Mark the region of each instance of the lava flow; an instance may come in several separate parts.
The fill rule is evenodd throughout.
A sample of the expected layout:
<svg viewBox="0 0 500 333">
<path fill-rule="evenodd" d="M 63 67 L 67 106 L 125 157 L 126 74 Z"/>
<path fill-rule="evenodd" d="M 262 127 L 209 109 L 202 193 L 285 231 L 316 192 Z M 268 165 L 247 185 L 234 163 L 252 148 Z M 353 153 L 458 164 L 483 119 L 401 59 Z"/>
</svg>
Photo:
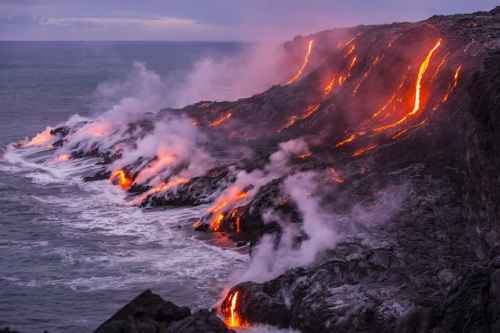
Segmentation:
<svg viewBox="0 0 500 333">
<path fill-rule="evenodd" d="M 290 116 L 286 124 L 278 131 L 282 131 L 293 126 L 299 120 L 304 120 L 310 117 L 318 111 L 320 105 L 321 104 L 317 103 L 312 105 L 311 105 L 305 110 L 301 116 L 298 116 L 294 115 Z"/>
<path fill-rule="evenodd" d="M 154 187 L 143 193 L 134 199 L 131 203 L 134 205 L 138 205 L 142 203 L 145 199 L 151 195 L 156 193 L 160 193 L 168 191 L 181 185 L 189 182 L 191 180 L 188 178 L 180 177 L 176 177 L 168 181 L 162 183 Z"/>
<path fill-rule="evenodd" d="M 236 203 L 237 204 L 246 198 L 248 194 L 247 192 L 243 191 L 237 187 L 231 187 L 217 199 L 213 205 L 208 210 L 212 215 L 210 222 L 210 228 L 214 231 L 219 231 L 226 212 L 235 207 Z"/>
<path fill-rule="evenodd" d="M 403 89 L 406 85 L 408 74 L 410 67 L 408 67 L 408 72 L 404 74 L 402 81 L 384 105 L 374 113 L 368 121 L 361 125 L 359 130 L 351 134 L 342 140 L 336 143 L 337 148 L 351 143 L 355 140 L 361 137 L 378 134 L 402 125 L 422 112 L 424 108 L 424 104 L 428 98 L 424 94 L 424 89 L 423 82 L 433 57 L 436 52 L 442 45 L 442 41 L 440 38 L 427 53 L 423 61 L 420 63 L 412 94 L 413 98 L 411 108 L 402 115 L 398 116 L 398 110 L 404 108 L 405 98 L 410 93 L 404 93 Z M 358 157 L 369 151 L 375 149 L 378 145 L 370 142 L 369 144 L 356 150 L 351 156 Z M 410 130 L 415 129 L 425 124 L 425 120 L 417 125 L 400 129 L 397 133 L 391 136 L 392 139 L 397 139 L 406 133 Z M 451 92 L 456 87 L 460 74 L 460 66 L 455 73 L 453 82 L 450 86 L 448 91 Z M 397 117 L 397 118 L 388 124 L 380 125 L 379 121 L 387 118 L 391 119 Z M 380 58 L 378 57 L 372 61 L 372 67 L 380 62 Z M 436 71 L 440 71 L 440 67 L 442 67 L 446 60 L 442 60 L 437 67 Z M 357 93 L 359 86 L 356 86 L 353 93 Z M 442 101 L 448 98 L 446 94 Z M 371 69 L 368 69 L 366 73 L 370 73 Z"/>
<path fill-rule="evenodd" d="M 209 126 L 212 127 L 218 127 L 220 126 L 232 117 L 232 113 L 228 112 L 227 112 L 219 118 L 209 123 Z"/>
<path fill-rule="evenodd" d="M 52 141 L 53 137 L 51 133 L 51 128 L 47 127 L 45 130 L 39 133 L 28 142 L 24 145 L 24 147 L 28 147 L 39 146 L 47 145 Z"/>
<path fill-rule="evenodd" d="M 429 52 L 424 60 L 419 67 L 419 70 L 415 86 L 415 96 L 414 105 L 412 111 L 407 114 L 396 122 L 376 128 L 373 131 L 378 132 L 395 127 L 403 123 L 411 117 L 416 115 L 421 109 L 422 99 L 422 81 L 424 76 L 427 71 L 430 62 L 433 55 L 436 51 L 442 44 L 441 38 Z"/>
<path fill-rule="evenodd" d="M 70 155 L 66 154 L 62 154 L 58 156 L 57 159 L 57 160 L 63 162 L 61 161 L 66 161 L 70 160 Z"/>
<path fill-rule="evenodd" d="M 113 182 L 118 181 L 118 185 L 123 189 L 126 190 L 130 189 L 131 186 L 133 181 L 127 174 L 124 170 L 120 169 L 113 172 L 110 179 Z"/>
<path fill-rule="evenodd" d="M 314 40 L 309 40 L 305 56 L 302 64 L 298 70 L 286 83 L 286 85 L 289 85 L 294 83 L 300 79 L 310 60 L 310 58 L 314 44 Z"/>
<path fill-rule="evenodd" d="M 225 323 L 228 327 L 233 328 L 237 328 L 244 327 L 245 325 L 239 313 L 240 299 L 240 293 L 237 289 L 236 291 L 226 298 L 221 307 L 221 312 L 225 319 Z"/>
<path fill-rule="evenodd" d="M 456 87 L 457 87 L 461 72 L 462 68 L 461 64 L 460 66 L 458 66 L 454 73 L 453 77 L 453 81 L 449 88 L 448 89 L 445 95 L 442 99 L 441 101 L 444 103 L 448 101 L 450 95 Z"/>
</svg>

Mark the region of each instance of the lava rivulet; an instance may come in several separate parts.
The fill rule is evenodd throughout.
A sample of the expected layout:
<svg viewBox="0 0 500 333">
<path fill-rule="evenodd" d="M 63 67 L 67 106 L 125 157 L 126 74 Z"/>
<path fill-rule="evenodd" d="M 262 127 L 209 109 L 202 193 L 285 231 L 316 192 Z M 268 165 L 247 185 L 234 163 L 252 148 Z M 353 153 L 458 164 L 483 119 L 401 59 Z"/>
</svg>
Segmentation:
<svg viewBox="0 0 500 333">
<path fill-rule="evenodd" d="M 415 85 L 415 95 L 413 109 L 408 113 L 397 121 L 386 125 L 375 128 L 374 131 L 377 132 L 383 131 L 397 126 L 407 121 L 410 117 L 414 116 L 421 111 L 422 107 L 422 81 L 424 76 L 427 71 L 428 67 L 433 55 L 436 51 L 442 44 L 441 38 L 428 53 L 424 61 L 420 64 L 418 73 Z"/>
<path fill-rule="evenodd" d="M 131 203 L 136 205 L 140 204 L 148 197 L 153 194 L 165 192 L 177 187 L 178 186 L 189 182 L 191 180 L 188 178 L 180 177 L 176 177 L 172 179 L 162 183 L 154 187 L 143 193 L 134 199 Z"/>
<path fill-rule="evenodd" d="M 450 95 L 457 86 L 460 78 L 462 67 L 460 64 L 455 71 L 453 76 L 453 80 L 445 95 L 444 96 L 441 101 L 443 102 L 443 103 L 448 101 Z"/>
<path fill-rule="evenodd" d="M 113 182 L 118 181 L 118 185 L 123 189 L 126 190 L 130 189 L 131 186 L 133 181 L 127 174 L 124 170 L 120 169 L 113 172 L 110 179 Z"/>
<path fill-rule="evenodd" d="M 286 83 L 286 85 L 289 85 L 294 83 L 300 79 L 309 63 L 314 44 L 314 40 L 310 40 L 308 43 L 307 48 L 302 65 L 301 65 L 297 71 Z"/>
<path fill-rule="evenodd" d="M 240 328 L 245 326 L 245 325 L 239 313 L 240 302 L 240 293 L 237 289 L 229 295 L 223 303 L 221 307 L 221 312 L 225 319 L 225 323 L 228 327 L 233 328 Z"/>
<path fill-rule="evenodd" d="M 341 147 L 367 135 L 373 136 L 402 125 L 424 111 L 426 101 L 431 93 L 431 88 L 424 85 L 424 81 L 432 60 L 435 54 L 442 44 L 442 40 L 440 38 L 427 53 L 425 57 L 419 65 L 417 74 L 411 95 L 412 97 L 411 108 L 406 103 L 410 92 L 405 92 L 404 88 L 408 79 L 408 73 L 412 67 L 409 66 L 399 85 L 383 106 L 375 112 L 367 122 L 362 123 L 358 130 L 352 133 L 344 139 L 336 143 L 337 148 Z M 417 128 L 421 126 L 425 123 L 425 119 L 421 123 L 401 129 L 396 133 L 391 135 L 391 139 L 397 139 L 409 131 Z M 357 149 L 352 155 L 354 158 L 360 156 L 374 149 L 379 145 L 370 143 L 365 146 Z M 365 73 L 358 84 L 353 91 L 353 95 L 356 95 L 360 85 L 366 79 L 372 69 L 370 67 Z M 454 80 L 449 89 L 450 93 L 456 87 L 460 73 L 460 68 L 458 68 L 454 76 Z M 446 63 L 446 59 L 441 59 L 441 62 L 437 65 L 433 76 L 442 69 L 439 69 Z M 371 67 L 380 62 L 379 56 L 372 61 Z M 380 123 L 385 119 L 395 119 L 390 122 L 385 124 Z M 400 112 L 406 109 L 408 110 L 401 115 Z M 432 83 L 434 79 L 425 81 Z M 448 98 L 446 94 L 443 100 Z"/>
<path fill-rule="evenodd" d="M 248 197 L 248 192 L 243 191 L 237 186 L 233 186 L 227 190 L 220 196 L 217 199 L 214 203 L 207 211 L 212 214 L 210 221 L 210 226 L 211 230 L 215 231 L 219 231 L 221 227 L 221 224 L 224 219 L 225 215 L 230 209 L 234 208 L 243 200 Z"/>
<path fill-rule="evenodd" d="M 209 123 L 210 127 L 218 127 L 220 126 L 232 117 L 232 113 L 230 112 L 228 112 L 223 115 L 215 120 Z"/>
<path fill-rule="evenodd" d="M 372 150 L 376 148 L 378 146 L 375 144 L 371 144 L 367 146 L 358 149 L 351 155 L 354 157 L 358 157 L 366 153 L 367 152 Z"/>
<path fill-rule="evenodd" d="M 293 126 L 299 120 L 304 120 L 310 117 L 318 111 L 320 105 L 321 104 L 317 103 L 307 107 L 303 114 L 299 116 L 293 115 L 289 117 L 287 123 L 278 131 L 282 131 Z"/>
</svg>

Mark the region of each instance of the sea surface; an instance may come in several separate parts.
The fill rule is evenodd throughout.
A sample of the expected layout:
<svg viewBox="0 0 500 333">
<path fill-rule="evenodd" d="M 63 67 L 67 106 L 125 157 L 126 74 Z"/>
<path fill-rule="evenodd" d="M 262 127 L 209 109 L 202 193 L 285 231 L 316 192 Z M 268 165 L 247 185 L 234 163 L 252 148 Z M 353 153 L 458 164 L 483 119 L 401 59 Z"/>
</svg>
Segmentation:
<svg viewBox="0 0 500 333">
<path fill-rule="evenodd" d="M 74 161 L 55 165 L 49 152 L 38 149 L 14 150 L 9 144 L 26 137 L 31 137 L 49 125 L 53 126 L 76 114 L 86 117 L 105 111 L 111 101 L 103 102 L 100 87 L 108 82 L 123 82 L 139 62 L 174 87 L 182 83 L 198 61 L 206 57 L 217 58 L 236 55 L 243 47 L 236 43 L 105 42 L 0 42 L 0 327 L 9 326 L 22 332 L 80 333 L 93 331 L 97 326 L 144 289 L 149 288 L 176 303 L 196 308 L 211 306 L 217 301 L 231 273 L 237 268 L 246 264 L 246 257 L 231 249 L 223 249 L 210 242 L 198 239 L 188 228 L 189 220 L 200 215 L 205 207 L 181 209 L 145 211 L 127 204 L 121 191 L 107 182 L 83 183 L 80 176 L 93 168 L 93 161 Z"/>
</svg>

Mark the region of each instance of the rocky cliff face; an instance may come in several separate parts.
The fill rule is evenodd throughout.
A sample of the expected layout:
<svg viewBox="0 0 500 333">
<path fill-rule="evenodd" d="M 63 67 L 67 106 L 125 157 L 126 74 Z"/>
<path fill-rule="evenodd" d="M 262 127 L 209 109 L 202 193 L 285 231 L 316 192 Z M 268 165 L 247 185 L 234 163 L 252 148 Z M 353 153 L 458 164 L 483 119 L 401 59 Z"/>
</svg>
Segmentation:
<svg viewBox="0 0 500 333">
<path fill-rule="evenodd" d="M 293 249 L 314 238 L 304 226 L 307 219 L 302 202 L 287 189 L 294 174 L 309 174 L 316 184 L 314 196 L 325 215 L 326 228 L 335 230 L 336 236 L 307 266 L 292 269 L 266 282 L 244 282 L 233 287 L 221 305 L 221 313 L 227 317 L 237 315 L 240 324 L 263 323 L 315 332 L 492 332 L 500 330 L 499 256 L 500 160 L 500 9 L 489 12 L 434 17 L 422 22 L 338 29 L 298 38 L 286 44 L 290 63 L 295 63 L 289 81 L 258 95 L 232 102 L 203 102 L 177 110 L 169 109 L 128 122 L 111 133 L 120 133 L 120 140 L 80 142 L 70 139 L 93 123 L 82 123 L 53 130 L 54 145 L 71 153 L 71 158 L 96 157 L 101 159 L 102 171 L 88 176 L 88 181 L 112 177 L 142 206 L 173 206 L 212 203 L 205 217 L 195 225 L 198 230 L 225 233 L 236 240 L 257 244 L 264 235 L 274 237 L 274 247 L 279 248 L 287 228 L 297 229 Z M 165 156 L 129 158 L 119 171 L 114 169 L 129 149 L 134 149 L 159 124 L 168 123 L 173 115 L 187 117 L 204 136 L 200 144 L 216 161 L 203 172 L 187 177 L 188 159 L 171 167 L 157 187 L 139 180 L 164 160 Z M 384 196 L 388 189 L 397 189 L 391 197 Z"/>
</svg>

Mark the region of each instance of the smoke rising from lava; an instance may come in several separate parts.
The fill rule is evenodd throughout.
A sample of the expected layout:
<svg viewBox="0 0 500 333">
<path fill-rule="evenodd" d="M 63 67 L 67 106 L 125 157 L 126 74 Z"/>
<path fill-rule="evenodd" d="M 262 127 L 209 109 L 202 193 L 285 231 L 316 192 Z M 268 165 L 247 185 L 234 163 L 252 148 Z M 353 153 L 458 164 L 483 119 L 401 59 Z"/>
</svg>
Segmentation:
<svg viewBox="0 0 500 333">
<path fill-rule="evenodd" d="M 282 233 L 278 243 L 274 235 L 264 235 L 256 247 L 248 269 L 235 279 L 239 282 L 249 281 L 260 282 L 267 281 L 278 276 L 291 268 L 303 266 L 313 263 L 319 254 L 326 250 L 334 249 L 338 242 L 349 237 L 368 237 L 363 232 L 371 225 L 387 223 L 399 212 L 409 191 L 407 185 L 393 186 L 388 187 L 378 192 L 373 203 L 369 204 L 358 203 L 346 214 L 339 214 L 326 210 L 321 203 L 320 188 L 322 175 L 316 172 L 300 172 L 287 177 L 282 188 L 295 203 L 304 223 L 300 226 L 285 221 L 281 222 Z M 264 218 L 275 220 L 273 212 L 269 212 Z"/>
<path fill-rule="evenodd" d="M 273 85 L 282 82 L 286 76 L 288 69 L 283 67 L 285 54 L 284 50 L 281 44 L 262 43 L 258 44 L 247 45 L 240 55 L 218 59 L 211 57 L 203 58 L 196 63 L 193 69 L 187 76 L 186 82 L 179 87 L 175 97 L 175 106 L 180 107 L 200 101 L 207 101 L 235 100 L 265 91 Z"/>
</svg>

